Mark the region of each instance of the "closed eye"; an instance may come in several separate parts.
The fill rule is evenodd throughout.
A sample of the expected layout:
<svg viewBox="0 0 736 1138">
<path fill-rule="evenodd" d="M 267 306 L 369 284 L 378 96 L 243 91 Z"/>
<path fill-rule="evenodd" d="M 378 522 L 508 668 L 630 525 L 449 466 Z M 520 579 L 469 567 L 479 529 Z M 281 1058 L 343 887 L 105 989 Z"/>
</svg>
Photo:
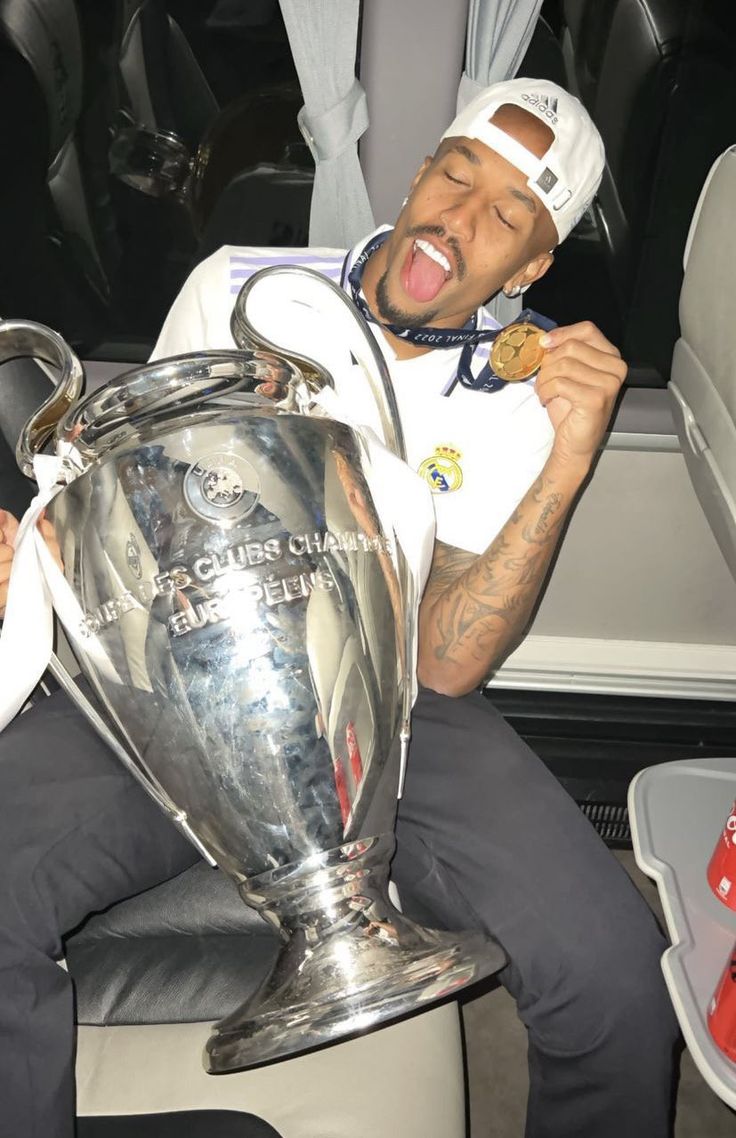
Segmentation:
<svg viewBox="0 0 736 1138">
<path fill-rule="evenodd" d="M 505 218 L 497 207 L 494 207 L 496 214 L 498 218 L 504 226 L 511 230 L 515 230 L 516 227 L 513 225 Z"/>
<path fill-rule="evenodd" d="M 447 171 L 445 171 L 445 177 L 451 182 L 457 185 L 467 186 L 467 182 L 454 176 Z"/>
</svg>

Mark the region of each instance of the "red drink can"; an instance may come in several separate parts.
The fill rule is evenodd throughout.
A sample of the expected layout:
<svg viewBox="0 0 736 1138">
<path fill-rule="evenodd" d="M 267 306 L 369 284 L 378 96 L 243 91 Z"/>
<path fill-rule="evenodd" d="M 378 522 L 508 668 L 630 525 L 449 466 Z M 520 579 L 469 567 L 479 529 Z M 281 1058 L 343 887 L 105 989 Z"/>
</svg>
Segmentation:
<svg viewBox="0 0 736 1138">
<path fill-rule="evenodd" d="M 729 908 L 736 911 L 736 801 L 727 819 L 709 864 L 707 872 L 708 881 L 715 895 Z"/>
<path fill-rule="evenodd" d="M 736 946 L 734 946 L 708 1009 L 708 1026 L 712 1037 L 717 1045 L 731 1061 L 736 1061 Z"/>
</svg>

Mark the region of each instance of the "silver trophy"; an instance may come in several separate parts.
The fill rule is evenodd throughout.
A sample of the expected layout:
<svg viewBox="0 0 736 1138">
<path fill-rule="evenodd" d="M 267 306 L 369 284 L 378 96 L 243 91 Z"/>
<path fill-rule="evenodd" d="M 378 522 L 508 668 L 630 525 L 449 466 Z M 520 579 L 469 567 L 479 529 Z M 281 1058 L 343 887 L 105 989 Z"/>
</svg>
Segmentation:
<svg viewBox="0 0 736 1138">
<path fill-rule="evenodd" d="M 415 624 L 412 573 L 370 487 L 377 473 L 364 433 L 320 412 L 318 395 L 334 382 L 321 364 L 264 339 L 248 318 L 248 296 L 266 274 L 280 273 L 279 288 L 312 276 L 310 287 L 326 290 L 368 365 L 366 378 L 386 440 L 401 457 L 403 444 L 390 381 L 366 324 L 339 289 L 307 269 L 279 268 L 253 277 L 238 297 L 231 327 L 240 350 L 214 351 L 166 359 L 128 372 L 80 401 L 82 369 L 64 340 L 41 325 L 11 320 L 0 325 L 0 362 L 25 354 L 58 366 L 62 375 L 52 397 L 26 425 L 18 445 L 18 464 L 32 477 L 34 455 L 54 436 L 63 485 L 46 509 L 61 546 L 64 569 L 48 586 L 95 701 L 90 701 L 56 663 L 57 676 L 117 754 L 202 853 L 236 880 L 243 899 L 280 932 L 284 946 L 262 987 L 215 1028 L 207 1045 L 207 1067 L 213 1074 L 238 1069 L 326 1043 L 419 1008 L 503 966 L 503 950 L 481 932 L 446 933 L 422 927 L 404 917 L 387 895 L 397 796 L 408 741 Z"/>
</svg>

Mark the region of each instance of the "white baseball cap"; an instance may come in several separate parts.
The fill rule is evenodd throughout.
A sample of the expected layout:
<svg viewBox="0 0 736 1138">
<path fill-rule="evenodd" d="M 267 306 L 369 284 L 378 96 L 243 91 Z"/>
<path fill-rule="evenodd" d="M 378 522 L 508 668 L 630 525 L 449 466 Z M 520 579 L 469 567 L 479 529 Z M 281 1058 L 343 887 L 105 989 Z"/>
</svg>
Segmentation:
<svg viewBox="0 0 736 1138">
<path fill-rule="evenodd" d="M 601 180 L 605 159 L 603 142 L 597 129 L 581 102 L 556 84 L 547 80 L 523 78 L 494 84 L 477 95 L 454 120 L 441 138 L 462 137 L 478 140 L 503 157 L 528 177 L 527 185 L 549 212 L 561 242 L 575 226 L 593 199 Z M 504 131 L 489 121 L 500 108 L 509 104 L 520 108 L 537 117 L 549 127 L 555 137 L 543 157 L 539 158 Z"/>
</svg>

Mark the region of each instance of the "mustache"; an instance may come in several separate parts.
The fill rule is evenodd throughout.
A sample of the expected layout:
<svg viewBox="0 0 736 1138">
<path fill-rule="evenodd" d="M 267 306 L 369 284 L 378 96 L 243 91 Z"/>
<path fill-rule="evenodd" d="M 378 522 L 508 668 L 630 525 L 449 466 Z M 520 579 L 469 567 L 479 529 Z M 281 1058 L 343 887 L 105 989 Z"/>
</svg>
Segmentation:
<svg viewBox="0 0 736 1138">
<path fill-rule="evenodd" d="M 467 272 L 467 268 L 459 241 L 453 235 L 448 235 L 443 226 L 439 225 L 417 225 L 409 228 L 408 235 L 413 238 L 427 236 L 434 236 L 440 239 L 451 250 L 454 260 L 458 279 L 462 282 Z"/>
</svg>

